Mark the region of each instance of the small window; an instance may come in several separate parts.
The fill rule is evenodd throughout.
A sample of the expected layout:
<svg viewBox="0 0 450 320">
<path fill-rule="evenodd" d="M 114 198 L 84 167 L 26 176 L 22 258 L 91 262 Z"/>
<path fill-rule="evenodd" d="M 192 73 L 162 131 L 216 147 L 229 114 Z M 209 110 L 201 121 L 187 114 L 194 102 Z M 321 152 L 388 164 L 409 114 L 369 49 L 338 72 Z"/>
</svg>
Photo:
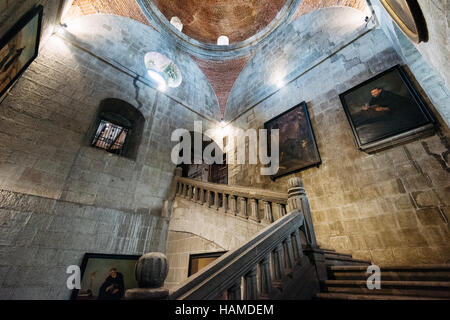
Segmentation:
<svg viewBox="0 0 450 320">
<path fill-rule="evenodd" d="M 89 144 L 93 147 L 102 149 L 108 152 L 132 159 L 136 159 L 142 136 L 145 120 L 141 112 L 131 105 L 122 100 L 109 98 L 101 101 L 96 119 L 89 131 Z"/>
<path fill-rule="evenodd" d="M 226 36 L 223 35 L 219 37 L 217 41 L 217 45 L 228 46 L 229 44 L 229 38 Z"/>
<path fill-rule="evenodd" d="M 92 145 L 96 147 L 104 149 L 108 152 L 121 155 L 123 152 L 125 143 L 128 133 L 128 129 L 118 125 L 112 123 L 106 120 L 102 119 L 100 122 L 99 126 L 93 140 Z"/>
</svg>

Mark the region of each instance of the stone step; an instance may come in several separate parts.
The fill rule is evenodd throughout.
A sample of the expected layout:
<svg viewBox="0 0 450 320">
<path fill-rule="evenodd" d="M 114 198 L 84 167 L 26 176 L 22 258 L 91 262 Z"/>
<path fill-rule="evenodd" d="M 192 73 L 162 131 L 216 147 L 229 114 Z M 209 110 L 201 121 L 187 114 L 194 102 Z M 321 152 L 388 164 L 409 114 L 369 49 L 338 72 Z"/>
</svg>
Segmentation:
<svg viewBox="0 0 450 320">
<path fill-rule="evenodd" d="M 450 281 L 450 265 L 420 265 L 418 266 L 389 266 L 381 267 L 381 280 L 395 280 L 418 281 Z M 333 278 L 337 280 L 366 280 L 369 275 L 366 272 L 366 266 L 331 266 L 329 274 Z"/>
<path fill-rule="evenodd" d="M 325 280 L 326 292 L 331 293 L 369 294 L 376 295 L 392 295 L 441 298 L 450 298 L 450 282 L 444 281 L 392 281 L 386 280 L 381 282 L 381 290 L 371 290 L 367 288 L 367 282 L 358 280 Z"/>
<path fill-rule="evenodd" d="M 362 266 L 366 266 L 371 265 L 371 262 L 366 260 L 354 259 L 351 255 L 347 255 L 337 254 L 339 255 L 331 254 L 325 254 L 326 264 L 329 267 L 338 265 L 343 266 L 353 265 Z"/>
<path fill-rule="evenodd" d="M 407 296 L 391 295 L 371 295 L 359 294 L 337 293 L 318 293 L 316 296 L 317 299 L 328 300 L 447 300 L 442 298 L 422 297 Z"/>
</svg>

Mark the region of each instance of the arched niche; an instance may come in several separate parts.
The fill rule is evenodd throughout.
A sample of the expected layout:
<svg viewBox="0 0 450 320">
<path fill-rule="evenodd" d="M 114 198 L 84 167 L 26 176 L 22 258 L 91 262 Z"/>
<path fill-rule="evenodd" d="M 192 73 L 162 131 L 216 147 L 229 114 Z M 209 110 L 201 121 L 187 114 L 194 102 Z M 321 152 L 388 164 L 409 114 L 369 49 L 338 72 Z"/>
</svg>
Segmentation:
<svg viewBox="0 0 450 320">
<path fill-rule="evenodd" d="M 93 124 L 88 133 L 89 145 L 103 150 L 107 152 L 120 154 L 120 156 L 134 160 L 136 159 L 138 151 L 142 138 L 143 131 L 145 123 L 145 119 L 141 112 L 132 105 L 125 101 L 114 98 L 108 98 L 101 101 L 99 105 L 96 117 Z M 110 148 L 108 149 L 103 146 L 101 146 L 97 143 L 99 135 L 101 134 L 102 126 L 105 122 L 126 130 L 126 137 L 124 140 L 122 152 L 118 153 Z M 117 139 L 121 136 L 117 135 Z"/>
</svg>

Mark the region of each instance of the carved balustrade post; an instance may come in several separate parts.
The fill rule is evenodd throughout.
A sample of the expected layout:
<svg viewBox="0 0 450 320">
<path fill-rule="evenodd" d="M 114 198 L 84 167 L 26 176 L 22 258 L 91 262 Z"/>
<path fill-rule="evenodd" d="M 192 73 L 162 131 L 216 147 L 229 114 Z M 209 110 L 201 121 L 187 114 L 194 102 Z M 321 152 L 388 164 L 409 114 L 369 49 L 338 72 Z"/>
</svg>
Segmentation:
<svg viewBox="0 0 450 320">
<path fill-rule="evenodd" d="M 286 258 L 286 264 L 290 270 L 293 270 L 295 265 L 294 254 L 293 246 L 292 243 L 291 236 L 290 236 L 285 240 Z"/>
<path fill-rule="evenodd" d="M 228 195 L 225 193 L 223 193 L 222 196 L 222 203 L 221 212 L 223 213 L 227 213 L 228 209 L 228 204 L 229 206 L 228 199 Z"/>
<path fill-rule="evenodd" d="M 288 211 L 291 212 L 295 210 L 299 210 L 304 214 L 306 229 L 306 236 L 308 243 L 311 247 L 316 248 L 317 246 L 317 242 L 314 230 L 310 208 L 308 200 L 302 182 L 300 178 L 292 178 L 288 180 Z"/>
<path fill-rule="evenodd" d="M 192 200 L 193 190 L 193 186 L 189 185 L 188 184 L 187 195 L 186 199 L 190 201 Z"/>
<path fill-rule="evenodd" d="M 211 199 L 211 192 L 209 190 L 205 189 L 205 201 L 203 205 L 207 207 L 210 207 L 211 203 L 210 205 Z"/>
<path fill-rule="evenodd" d="M 257 266 L 255 265 L 244 277 L 244 300 L 256 300 L 257 298 Z"/>
<path fill-rule="evenodd" d="M 257 199 L 251 198 L 250 200 L 249 198 L 250 204 L 250 214 L 249 218 L 254 221 L 259 222 L 260 222 L 259 213 L 259 208 Z"/>
<path fill-rule="evenodd" d="M 228 290 L 228 300 L 241 300 L 241 281 L 240 279 L 229 289 Z"/>
<path fill-rule="evenodd" d="M 219 192 L 215 191 L 214 194 L 214 209 L 218 210 L 220 205 L 219 202 Z"/>
<path fill-rule="evenodd" d="M 242 216 L 240 217 L 248 219 L 247 204 L 247 199 L 243 197 L 238 197 L 239 207 L 240 205 L 239 216 Z"/>
<path fill-rule="evenodd" d="M 229 196 L 230 208 L 230 213 L 234 215 L 237 215 L 237 203 L 236 196 L 232 195 Z"/>
<path fill-rule="evenodd" d="M 283 250 L 282 243 L 280 243 L 276 248 L 274 251 L 274 256 L 273 254 L 274 262 L 274 274 L 275 280 L 279 281 L 283 279 L 284 273 L 284 263 Z"/>
<path fill-rule="evenodd" d="M 262 296 L 267 296 L 270 294 L 272 287 L 271 277 L 270 272 L 270 262 L 268 254 L 260 263 L 260 292 Z"/>
<path fill-rule="evenodd" d="M 295 251 L 294 249 L 294 256 L 297 262 L 297 263 L 301 263 L 301 260 L 304 255 L 303 252 L 302 246 L 302 242 L 300 236 L 299 230 L 298 229 L 294 232 L 293 236 L 294 240 Z"/>
<path fill-rule="evenodd" d="M 264 221 L 268 224 L 270 224 L 274 222 L 274 221 L 271 204 L 267 201 L 264 201 L 263 199 L 264 213 Z"/>
<path fill-rule="evenodd" d="M 272 205 L 273 211 L 273 215 L 274 221 L 276 221 L 280 219 L 282 217 L 281 212 L 281 205 L 278 203 L 273 202 Z"/>
</svg>

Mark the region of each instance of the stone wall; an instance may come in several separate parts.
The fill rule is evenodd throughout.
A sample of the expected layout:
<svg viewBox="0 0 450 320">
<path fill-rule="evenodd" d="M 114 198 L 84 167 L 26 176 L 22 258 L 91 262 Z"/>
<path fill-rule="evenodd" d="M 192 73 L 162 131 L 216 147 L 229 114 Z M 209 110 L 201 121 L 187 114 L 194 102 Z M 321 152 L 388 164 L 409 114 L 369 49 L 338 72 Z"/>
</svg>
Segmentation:
<svg viewBox="0 0 450 320">
<path fill-rule="evenodd" d="M 171 288 L 175 286 L 187 278 L 187 273 L 190 254 L 204 253 L 233 250 L 250 240 L 260 231 L 267 226 L 263 223 L 259 223 L 239 217 L 221 213 L 217 210 L 204 207 L 187 200 L 177 197 L 174 203 L 171 217 L 170 217 L 168 245 L 167 253 L 169 264 L 169 274 L 165 285 Z"/>
<path fill-rule="evenodd" d="M 164 42 L 156 36 L 150 37 L 144 25 L 118 17 L 116 23 L 112 17 L 108 21 L 117 28 L 112 30 L 124 37 L 123 41 L 114 38 L 114 52 L 102 55 L 104 51 L 96 50 L 100 45 L 106 47 L 112 37 L 101 36 L 104 29 L 107 35 L 109 28 L 104 19 L 98 19 L 102 24 L 86 39 L 74 32 L 70 40 L 63 40 L 58 33 L 50 37 L 41 49 L 40 55 L 0 103 L 0 226 L 1 230 L 0 249 L 0 298 L 67 299 L 71 293 L 66 287 L 66 267 L 72 264 L 80 265 L 85 252 L 121 254 L 141 254 L 147 251 L 165 251 L 168 221 L 160 216 L 163 202 L 166 198 L 175 167 L 170 158 L 172 144 L 170 139 L 173 129 L 193 125 L 193 120 L 204 120 L 203 128 L 213 125 L 207 117 L 213 117 L 214 110 L 219 110 L 214 94 L 206 79 L 192 61 L 191 69 L 183 69 L 185 84 L 171 92 L 162 93 L 153 88 L 144 77 L 142 67 L 137 71 L 129 61 L 142 62 L 139 57 L 124 57 L 124 52 L 134 52 L 128 47 L 148 43 L 151 47 L 142 46 L 142 50 L 157 48 L 157 41 Z M 100 102 L 107 97 L 121 99 L 135 106 L 145 116 L 145 125 L 136 160 L 120 157 L 89 146 L 88 132 L 95 119 Z M 164 53 L 189 68 L 188 56 Z M 162 48 L 168 53 L 171 49 L 166 44 Z M 126 32 L 132 29 L 136 38 Z"/>
<path fill-rule="evenodd" d="M 250 165 L 229 166 L 229 183 L 285 191 L 286 180 L 293 176 L 301 176 L 310 200 L 315 228 L 320 246 L 351 253 L 357 258 L 369 259 L 378 264 L 412 264 L 449 262 L 450 256 L 448 222 L 450 196 L 448 160 L 446 156 L 449 152 L 448 129 L 442 120 L 440 134 L 424 139 L 371 155 L 363 153 L 357 149 L 352 132 L 339 99 L 338 95 L 394 65 L 404 63 L 382 30 L 377 29 L 369 32 L 327 58 L 269 97 L 259 102 L 226 128 L 231 132 L 237 128 L 262 128 L 265 122 L 303 101 L 307 103 L 323 164 L 318 168 L 312 168 L 277 180 L 273 183 L 268 177 L 259 175 L 259 167 Z M 434 113 L 439 115 L 423 90 L 406 67 L 415 84 L 426 98 Z M 248 105 L 239 106 L 244 110 Z"/>
<path fill-rule="evenodd" d="M 377 0 L 374 0 L 374 7 L 379 22 L 382 29 L 388 37 L 396 51 L 400 55 L 411 71 L 420 85 L 426 93 L 448 127 L 450 123 L 450 96 L 448 74 L 446 79 L 445 71 L 450 68 L 445 66 L 448 65 L 448 50 L 445 50 L 445 38 L 441 34 L 447 32 L 444 26 L 441 31 L 434 30 L 444 20 L 442 11 L 439 17 L 429 18 L 428 23 L 431 38 L 429 42 L 418 45 L 413 44 L 403 33 L 397 26 L 389 15 Z M 434 6 L 430 0 L 422 2 L 432 6 Z M 429 55 L 422 55 L 423 50 L 427 51 Z M 444 59 L 445 61 L 437 62 Z M 439 11 L 434 14 L 437 15 Z"/>
<path fill-rule="evenodd" d="M 169 272 L 164 285 L 169 289 L 176 287 L 180 283 L 187 279 L 188 277 L 189 258 L 191 254 L 197 254 L 217 252 L 222 252 L 226 250 L 213 242 L 198 236 L 194 234 L 185 232 L 169 231 L 168 236 L 168 242 L 166 254 L 169 264 Z"/>
</svg>

